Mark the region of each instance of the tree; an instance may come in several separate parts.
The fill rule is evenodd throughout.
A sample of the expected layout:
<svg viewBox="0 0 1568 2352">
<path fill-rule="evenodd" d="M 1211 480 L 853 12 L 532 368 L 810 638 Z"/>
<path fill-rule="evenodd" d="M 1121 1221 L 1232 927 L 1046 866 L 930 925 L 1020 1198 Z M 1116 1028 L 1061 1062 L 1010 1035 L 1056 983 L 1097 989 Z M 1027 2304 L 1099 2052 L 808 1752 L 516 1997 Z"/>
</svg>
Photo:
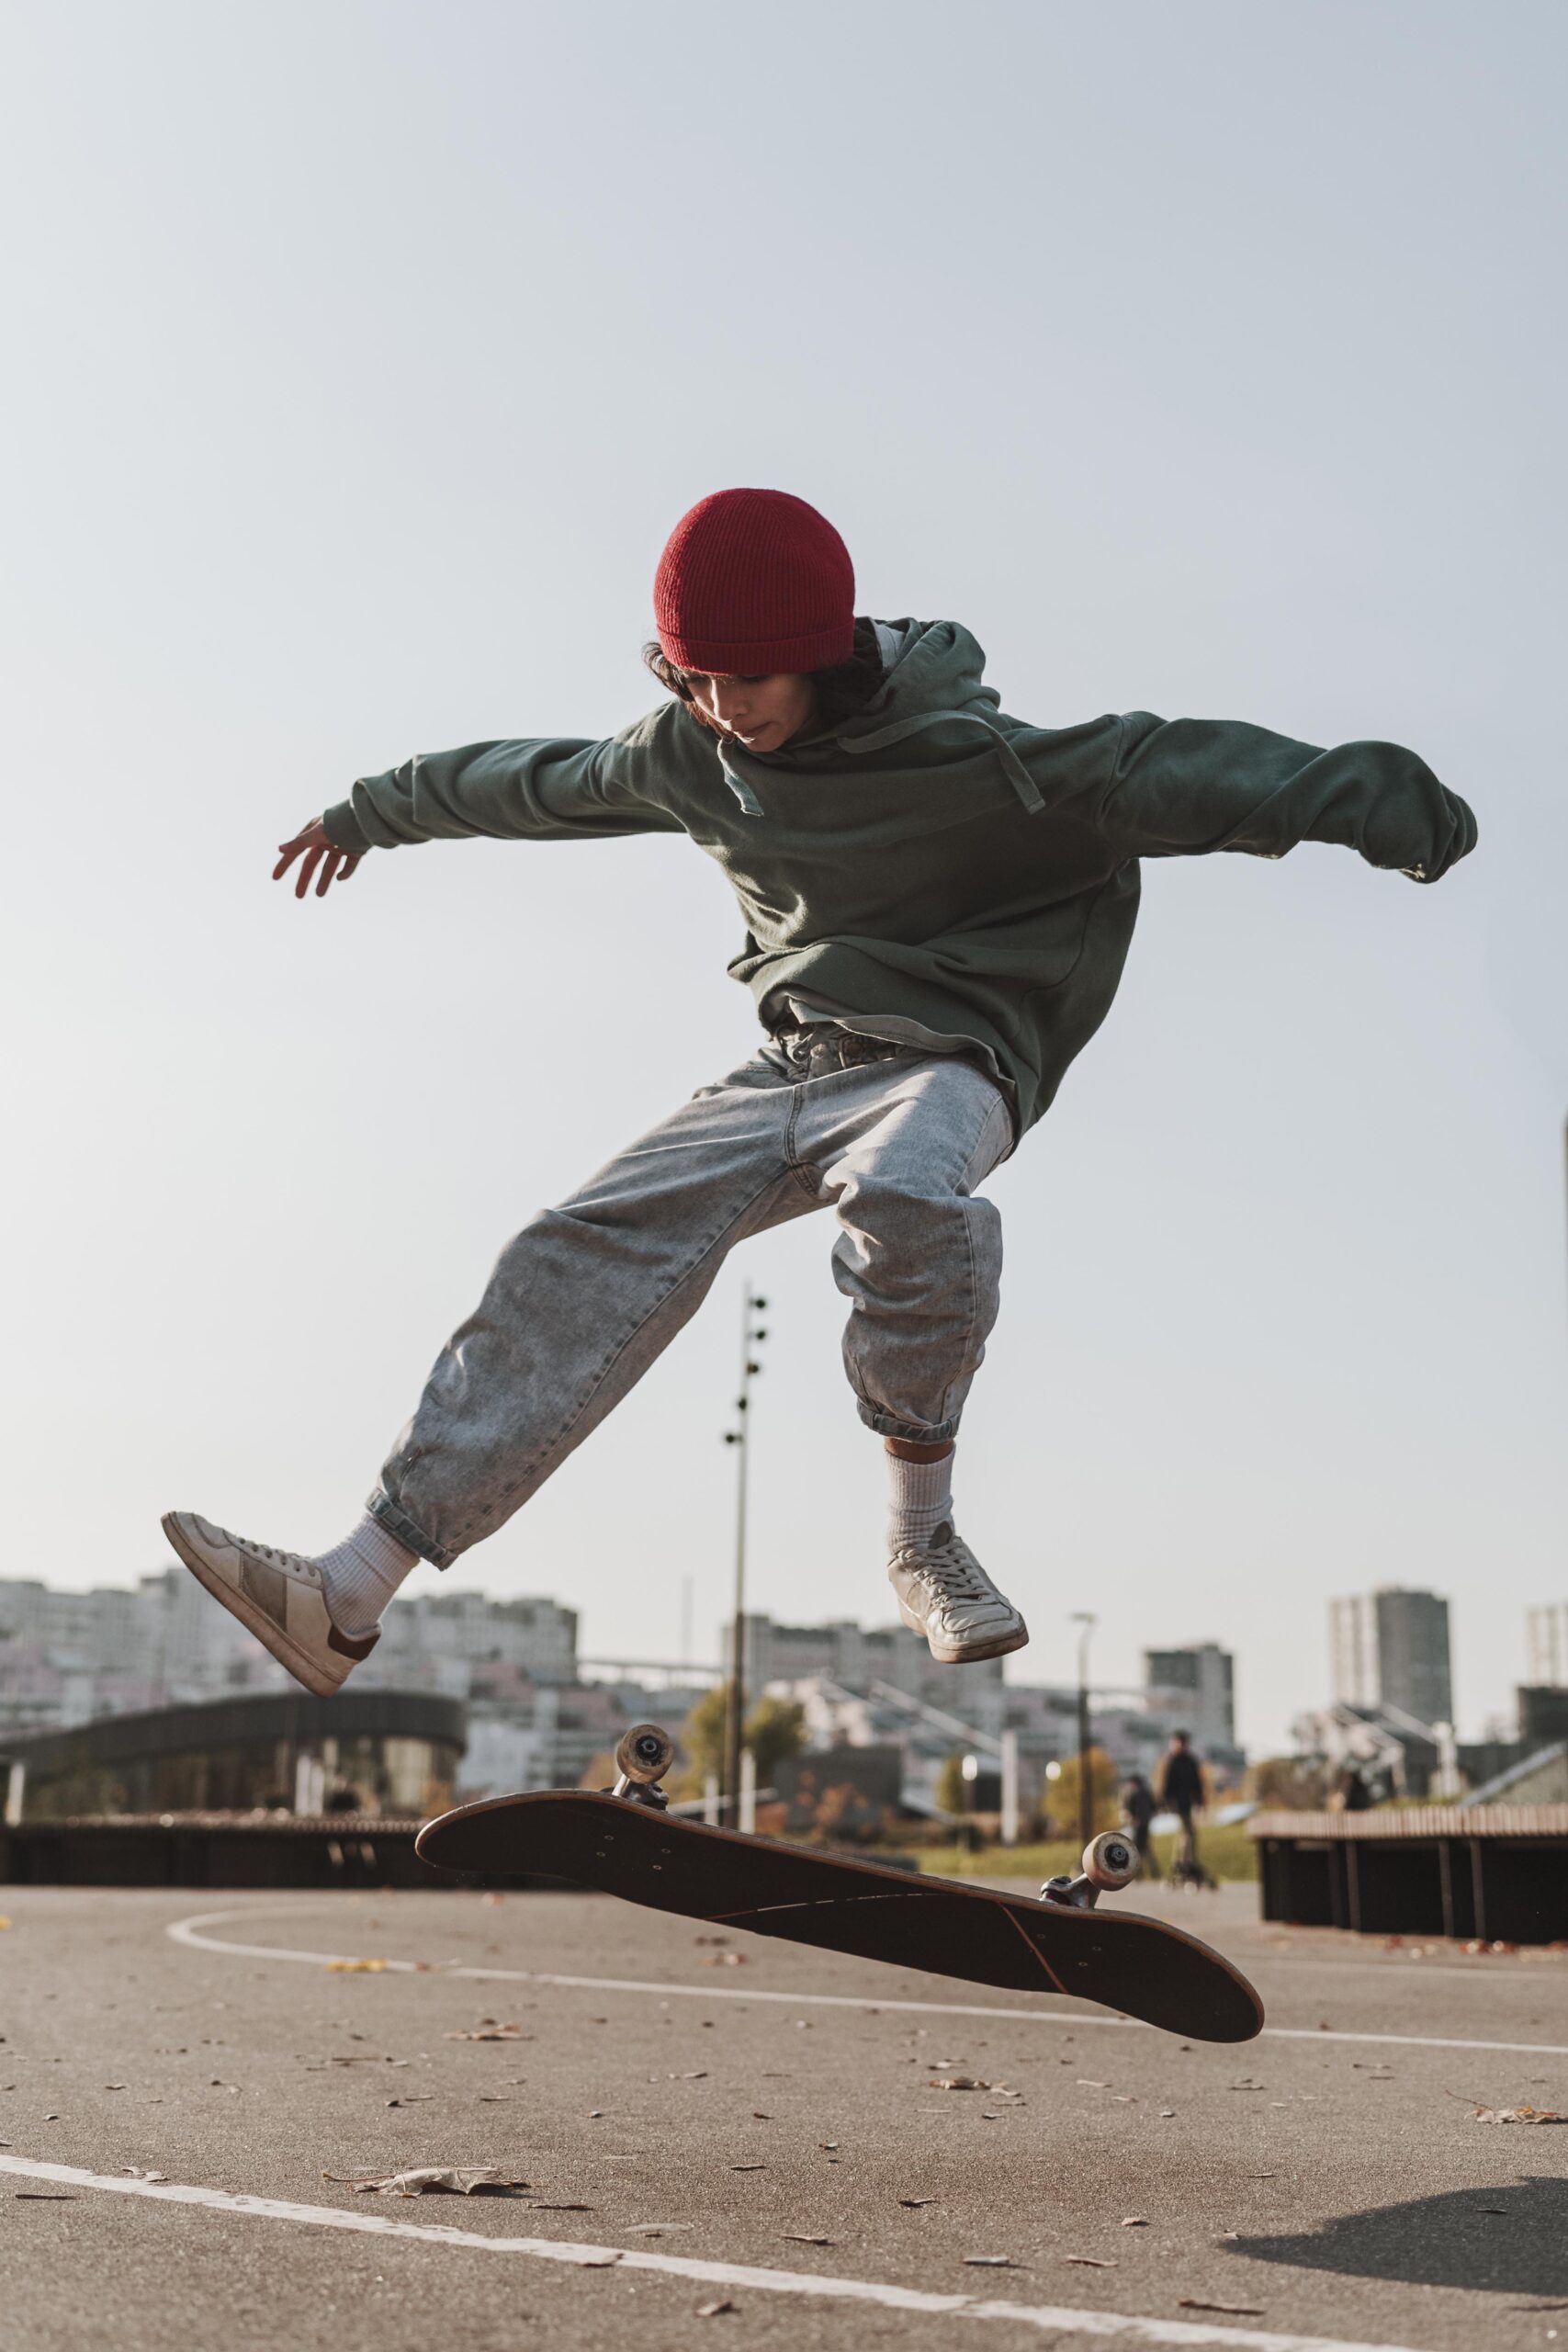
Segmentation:
<svg viewBox="0 0 1568 2352">
<path fill-rule="evenodd" d="M 764 1695 L 748 1714 L 744 1728 L 744 1743 L 754 1754 L 758 1787 L 770 1785 L 779 1763 L 802 1752 L 807 1743 L 804 1708 L 798 1702 Z"/>
<path fill-rule="evenodd" d="M 1080 1820 L 1079 1791 L 1080 1774 L 1079 1758 L 1074 1753 L 1048 1770 L 1042 1795 L 1043 1806 L 1050 1817 L 1054 1832 L 1057 1837 L 1077 1838 Z M 1091 1834 L 1117 1826 L 1120 1818 L 1119 1777 L 1111 1758 L 1097 1745 L 1087 1751 Z"/>
<path fill-rule="evenodd" d="M 709 1776 L 722 1780 L 725 1760 L 728 1697 L 728 1686 L 722 1682 L 710 1687 L 693 1706 L 682 1728 L 681 1738 L 699 1789 L 703 1781 Z"/>
<path fill-rule="evenodd" d="M 754 1755 L 758 1787 L 768 1785 L 780 1762 L 804 1750 L 807 1741 L 804 1709 L 796 1702 L 765 1695 L 751 1708 L 743 1726 L 743 1743 Z M 694 1705 L 682 1728 L 682 1739 L 698 1791 L 710 1774 L 722 1781 L 725 1767 L 728 1696 L 728 1685 L 722 1683 L 711 1687 Z"/>
<path fill-rule="evenodd" d="M 1314 1811 L 1325 1805 L 1333 1775 L 1322 1758 L 1291 1755 L 1261 1758 L 1249 1767 L 1243 1782 L 1244 1794 L 1266 1808 Z"/>
</svg>

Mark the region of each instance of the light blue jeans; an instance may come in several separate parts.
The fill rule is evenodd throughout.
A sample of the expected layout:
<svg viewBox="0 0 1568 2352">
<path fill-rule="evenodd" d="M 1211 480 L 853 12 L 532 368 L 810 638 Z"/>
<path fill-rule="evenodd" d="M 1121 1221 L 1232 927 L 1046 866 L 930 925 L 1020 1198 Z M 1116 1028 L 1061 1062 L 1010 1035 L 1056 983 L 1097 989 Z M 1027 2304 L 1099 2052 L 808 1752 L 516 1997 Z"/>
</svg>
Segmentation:
<svg viewBox="0 0 1568 2352">
<path fill-rule="evenodd" d="M 695 1311 L 735 1243 L 824 1205 L 835 1211 L 834 1280 L 851 1304 L 842 1357 L 863 1420 L 877 1432 L 923 1442 L 952 1436 L 998 1309 L 1001 1248 L 998 1215 L 975 1190 L 1013 1145 L 1012 1116 L 999 1086 L 976 1063 L 813 1026 L 784 1037 L 693 1099 L 614 1159 L 569 1200 L 535 1218 L 503 1250 L 479 1306 L 438 1357 L 413 1419 L 398 1440 L 367 1507 L 395 1535 L 440 1568 L 500 1528 L 632 1387 Z"/>
</svg>

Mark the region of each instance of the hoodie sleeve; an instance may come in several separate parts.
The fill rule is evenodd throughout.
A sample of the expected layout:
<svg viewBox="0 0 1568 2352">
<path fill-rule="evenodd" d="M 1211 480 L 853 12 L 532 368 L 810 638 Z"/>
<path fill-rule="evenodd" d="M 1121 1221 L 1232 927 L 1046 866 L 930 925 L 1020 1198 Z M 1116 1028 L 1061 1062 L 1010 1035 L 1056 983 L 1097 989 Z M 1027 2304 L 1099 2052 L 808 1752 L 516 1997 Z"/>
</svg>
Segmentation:
<svg viewBox="0 0 1568 2352">
<path fill-rule="evenodd" d="M 1435 882 L 1474 846 L 1478 832 L 1472 811 L 1413 752 L 1390 741 L 1358 741 L 1323 750 L 1246 723 L 1185 719 L 1163 721 L 1148 712 L 1124 715 L 1112 770 L 1096 818 L 1102 836 L 1137 856 L 1200 854 L 1225 849 L 1276 858 L 1309 839 L 1352 848 L 1375 867 L 1401 870 L 1418 881 Z"/>
<path fill-rule="evenodd" d="M 679 818 L 657 797 L 661 712 L 608 740 L 546 739 L 482 742 L 444 752 L 417 755 L 391 771 L 355 781 L 349 799 L 327 810 L 323 821 L 333 842 L 355 853 L 441 839 L 473 837 L 546 840 L 600 838 L 684 830 Z"/>
</svg>

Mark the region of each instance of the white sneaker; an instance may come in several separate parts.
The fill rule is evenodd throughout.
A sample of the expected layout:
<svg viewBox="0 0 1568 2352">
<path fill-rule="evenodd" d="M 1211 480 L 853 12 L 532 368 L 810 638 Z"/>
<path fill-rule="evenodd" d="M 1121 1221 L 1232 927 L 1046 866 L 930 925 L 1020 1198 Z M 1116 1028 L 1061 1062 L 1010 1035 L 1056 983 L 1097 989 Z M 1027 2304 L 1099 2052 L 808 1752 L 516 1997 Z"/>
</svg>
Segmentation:
<svg viewBox="0 0 1568 2352">
<path fill-rule="evenodd" d="M 161 1525 L 176 1554 L 206 1589 L 220 1601 L 309 1691 L 322 1697 L 333 1695 L 357 1663 L 372 1651 L 380 1634 L 354 1639 L 339 1632 L 329 1614 L 321 1572 L 313 1561 L 246 1540 L 189 1511 L 164 1514 Z"/>
<path fill-rule="evenodd" d="M 897 1594 L 904 1624 L 925 1635 L 933 1657 L 943 1663 L 962 1663 L 1005 1654 L 1025 1645 L 1030 1635 L 1021 1612 L 996 1588 L 950 1521 L 942 1523 L 924 1544 L 901 1547 L 889 1564 L 888 1577 Z"/>
</svg>

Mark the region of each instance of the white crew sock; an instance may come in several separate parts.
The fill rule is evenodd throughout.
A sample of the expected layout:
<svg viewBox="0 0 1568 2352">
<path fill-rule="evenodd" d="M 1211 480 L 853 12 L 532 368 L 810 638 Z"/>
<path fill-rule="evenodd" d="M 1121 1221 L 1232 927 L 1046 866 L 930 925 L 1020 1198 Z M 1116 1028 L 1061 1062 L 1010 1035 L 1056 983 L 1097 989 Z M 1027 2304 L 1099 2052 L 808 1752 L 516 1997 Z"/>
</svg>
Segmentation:
<svg viewBox="0 0 1568 2352">
<path fill-rule="evenodd" d="M 364 1639 L 377 1630 L 384 1609 L 421 1557 L 400 1543 L 375 1517 L 366 1514 L 344 1541 L 314 1559 L 323 1576 L 328 1611 L 339 1632 L 352 1639 Z"/>
<path fill-rule="evenodd" d="M 952 1449 L 939 1459 L 917 1463 L 889 1452 L 886 1453 L 890 1481 L 888 1532 L 889 1556 L 908 1546 L 923 1547 L 944 1521 L 951 1521 L 953 1514 L 952 1486 L 953 1453 Z"/>
</svg>

